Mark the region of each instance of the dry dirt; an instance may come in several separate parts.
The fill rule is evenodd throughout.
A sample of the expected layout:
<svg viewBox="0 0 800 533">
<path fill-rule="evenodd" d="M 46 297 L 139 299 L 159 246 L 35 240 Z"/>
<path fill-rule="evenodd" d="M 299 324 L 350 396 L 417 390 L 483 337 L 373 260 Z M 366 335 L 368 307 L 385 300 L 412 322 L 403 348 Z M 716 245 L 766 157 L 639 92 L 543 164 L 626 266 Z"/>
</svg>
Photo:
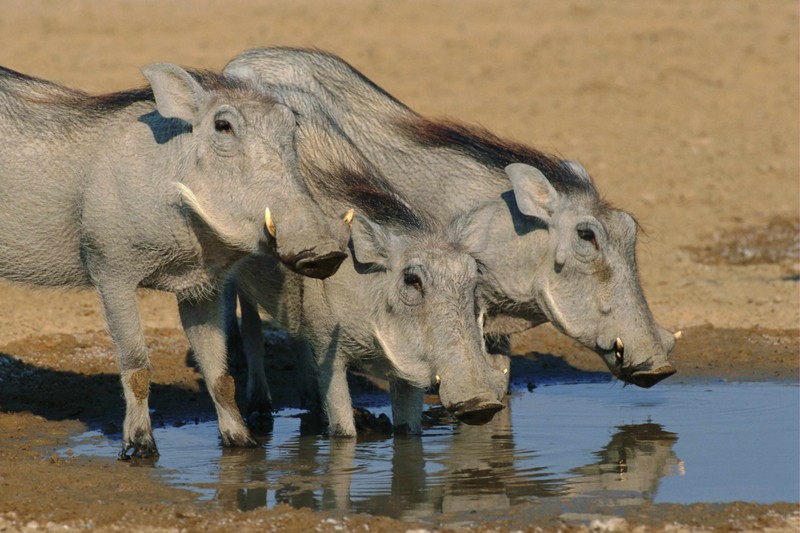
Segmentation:
<svg viewBox="0 0 800 533">
<path fill-rule="evenodd" d="M 339 54 L 407 104 L 428 115 L 454 117 L 585 163 L 606 198 L 635 215 L 646 231 L 639 244 L 640 271 L 651 308 L 662 325 L 685 332 L 672 357 L 681 377 L 798 381 L 800 182 L 798 178 L 798 4 L 794 0 L 633 2 L 593 0 L 487 2 L 456 0 L 394 2 L 327 0 L 264 3 L 255 1 L 0 1 L 0 65 L 97 93 L 143 85 L 140 66 L 161 61 L 216 69 L 245 48 L 270 45 L 314 46 Z M 153 478 L 152 470 L 118 462 L 52 455 L 69 436 L 101 421 L 111 433 L 117 429 L 123 410 L 112 351 L 95 294 L 54 292 L 0 284 L 0 530 L 70 527 L 103 530 L 174 530 L 347 529 L 401 531 L 414 526 L 383 518 L 352 516 L 347 523 L 326 521 L 323 514 L 281 507 L 246 512 L 203 511 L 188 492 L 166 488 Z M 143 291 L 140 305 L 156 368 L 153 401 L 177 417 L 211 410 L 197 373 L 185 364 L 187 345 L 180 330 L 173 296 Z M 668 530 L 680 522 L 690 528 L 798 530 L 797 501 L 782 505 L 654 506 L 628 518 L 628 525 Z M 554 353 L 578 368 L 599 369 L 596 357 L 543 326 L 513 339 L 516 353 Z"/>
</svg>

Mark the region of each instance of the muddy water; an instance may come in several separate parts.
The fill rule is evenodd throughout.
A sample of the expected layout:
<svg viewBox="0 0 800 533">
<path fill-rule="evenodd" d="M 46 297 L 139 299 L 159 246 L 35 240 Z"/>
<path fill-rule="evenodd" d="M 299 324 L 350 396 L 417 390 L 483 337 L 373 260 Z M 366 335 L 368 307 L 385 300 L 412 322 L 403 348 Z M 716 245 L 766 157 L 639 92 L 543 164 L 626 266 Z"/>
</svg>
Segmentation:
<svg viewBox="0 0 800 533">
<path fill-rule="evenodd" d="M 741 500 L 764 503 L 799 501 L 800 389 L 795 383 L 668 383 L 646 391 L 613 383 L 558 384 L 513 392 L 506 408 L 487 426 L 457 425 L 435 408 L 427 410 L 424 436 L 346 440 L 301 434 L 300 411 L 284 410 L 277 414 L 272 434 L 262 439 L 261 449 L 224 451 L 218 445 L 215 422 L 204 422 L 155 430 L 162 456 L 153 467 L 165 482 L 193 490 L 202 504 L 245 510 L 282 503 L 319 510 L 365 513 L 454 525 L 506 518 L 516 521 L 537 510 L 559 508 L 565 517 L 602 509 L 604 513 L 627 512 L 647 503 L 731 502 Z M 70 449 L 73 454 L 114 457 L 120 440 L 89 432 L 76 438 Z M 377 407 L 375 413 L 387 412 L 389 407 Z"/>
</svg>

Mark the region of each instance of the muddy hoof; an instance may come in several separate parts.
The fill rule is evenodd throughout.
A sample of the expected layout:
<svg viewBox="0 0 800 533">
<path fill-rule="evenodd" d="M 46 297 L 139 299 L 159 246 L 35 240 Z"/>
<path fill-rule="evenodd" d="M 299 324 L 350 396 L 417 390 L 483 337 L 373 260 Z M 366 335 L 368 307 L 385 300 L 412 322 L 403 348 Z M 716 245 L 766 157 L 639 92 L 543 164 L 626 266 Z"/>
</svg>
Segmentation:
<svg viewBox="0 0 800 533">
<path fill-rule="evenodd" d="M 499 402 L 481 402 L 477 400 L 472 400 L 459 403 L 449 409 L 459 421 L 463 422 L 470 425 L 482 425 L 487 423 L 493 418 L 494 414 L 503 409 L 504 405 Z"/>
<path fill-rule="evenodd" d="M 666 378 L 676 373 L 676 369 L 670 365 L 665 365 L 655 370 L 635 372 L 628 377 L 626 381 L 643 388 L 649 388 Z"/>
<path fill-rule="evenodd" d="M 133 458 L 154 458 L 159 456 L 159 453 L 154 442 L 150 441 L 151 442 L 139 443 L 124 443 L 118 455 L 118 460 L 123 461 L 127 461 Z"/>
</svg>

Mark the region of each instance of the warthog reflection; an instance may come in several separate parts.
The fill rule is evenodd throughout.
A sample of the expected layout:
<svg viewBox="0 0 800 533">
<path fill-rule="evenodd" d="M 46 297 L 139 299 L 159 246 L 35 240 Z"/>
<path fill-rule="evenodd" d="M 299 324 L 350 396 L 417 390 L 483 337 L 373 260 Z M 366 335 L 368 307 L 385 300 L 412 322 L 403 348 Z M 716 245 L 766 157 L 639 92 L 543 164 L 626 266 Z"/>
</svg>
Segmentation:
<svg viewBox="0 0 800 533">
<path fill-rule="evenodd" d="M 683 464 L 672 450 L 678 436 L 653 423 L 619 426 L 606 446 L 594 453 L 596 461 L 561 473 L 555 472 L 538 451 L 516 446 L 511 426 L 511 410 L 507 407 L 485 426 L 459 425 L 453 432 L 434 421 L 425 436 L 393 437 L 390 446 L 374 447 L 360 439 L 324 439 L 317 436 L 298 436 L 284 446 L 266 446 L 258 450 L 225 450 L 220 465 L 220 486 L 214 498 L 228 507 L 246 510 L 283 503 L 299 508 L 390 516 L 406 520 L 425 520 L 440 514 L 455 516 L 476 511 L 503 510 L 524 502 L 603 497 L 620 505 L 632 505 L 652 501 L 662 478 L 682 470 Z"/>
</svg>

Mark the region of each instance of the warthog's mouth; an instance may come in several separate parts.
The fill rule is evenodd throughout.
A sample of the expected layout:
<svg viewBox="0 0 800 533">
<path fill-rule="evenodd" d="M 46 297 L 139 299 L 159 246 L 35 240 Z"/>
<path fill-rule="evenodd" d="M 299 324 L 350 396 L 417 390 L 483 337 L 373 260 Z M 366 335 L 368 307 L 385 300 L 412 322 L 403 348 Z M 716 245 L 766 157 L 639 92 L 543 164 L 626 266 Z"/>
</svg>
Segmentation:
<svg viewBox="0 0 800 533">
<path fill-rule="evenodd" d="M 667 364 L 654 370 L 635 370 L 629 374 L 624 371 L 620 376 L 620 378 L 627 382 L 643 388 L 649 388 L 677 372 L 677 370 L 672 366 Z"/>
<path fill-rule="evenodd" d="M 494 414 L 503 409 L 505 405 L 496 401 L 488 401 L 480 400 L 476 398 L 445 407 L 460 421 L 472 425 L 482 425 L 487 423 L 493 418 Z"/>
<path fill-rule="evenodd" d="M 287 263 L 290 268 L 301 275 L 319 279 L 324 279 L 334 274 L 347 256 L 346 252 L 334 251 L 320 255 L 311 251 L 305 251 L 298 254 L 292 258 L 291 262 Z"/>
</svg>

